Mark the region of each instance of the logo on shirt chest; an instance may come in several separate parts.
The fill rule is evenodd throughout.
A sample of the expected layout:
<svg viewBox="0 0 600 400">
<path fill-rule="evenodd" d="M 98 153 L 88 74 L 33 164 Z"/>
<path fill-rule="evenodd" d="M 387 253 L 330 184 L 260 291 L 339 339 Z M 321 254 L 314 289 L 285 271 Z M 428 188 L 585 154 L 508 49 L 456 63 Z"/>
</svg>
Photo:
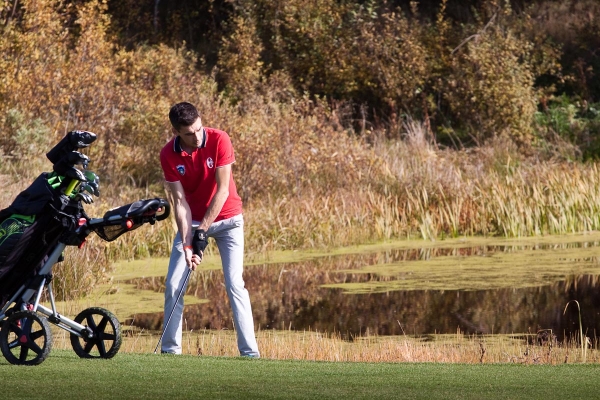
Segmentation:
<svg viewBox="0 0 600 400">
<path fill-rule="evenodd" d="M 207 165 L 209 169 L 212 169 L 214 165 L 214 162 L 212 158 L 210 157 L 208 157 L 206 161 L 206 165 Z"/>
<path fill-rule="evenodd" d="M 180 175 L 185 175 L 185 166 L 183 165 L 177 165 L 176 168 Z"/>
</svg>

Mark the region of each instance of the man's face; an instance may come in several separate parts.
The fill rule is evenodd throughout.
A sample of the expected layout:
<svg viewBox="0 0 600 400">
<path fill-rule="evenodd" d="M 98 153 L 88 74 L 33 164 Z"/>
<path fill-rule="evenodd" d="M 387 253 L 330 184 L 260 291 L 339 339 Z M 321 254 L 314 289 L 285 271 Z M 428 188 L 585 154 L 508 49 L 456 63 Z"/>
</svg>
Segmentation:
<svg viewBox="0 0 600 400">
<path fill-rule="evenodd" d="M 203 127 L 200 116 L 192 125 L 181 128 L 175 132 L 180 138 L 185 146 L 192 148 L 197 148 L 201 144 L 203 137 Z"/>
</svg>

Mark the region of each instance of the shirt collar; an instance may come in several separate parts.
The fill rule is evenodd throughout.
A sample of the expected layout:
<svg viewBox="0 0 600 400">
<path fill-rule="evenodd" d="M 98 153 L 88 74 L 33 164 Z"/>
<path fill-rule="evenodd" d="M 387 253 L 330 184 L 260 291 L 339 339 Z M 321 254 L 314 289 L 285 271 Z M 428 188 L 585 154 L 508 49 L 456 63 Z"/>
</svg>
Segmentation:
<svg viewBox="0 0 600 400">
<path fill-rule="evenodd" d="M 184 151 L 180 143 L 180 137 L 176 135 L 174 142 L 174 148 L 173 148 L 176 153 L 181 153 Z M 201 143 L 198 147 L 199 148 L 204 148 L 206 145 L 207 140 L 207 136 L 205 128 L 204 127 L 202 128 L 203 132 L 203 139 Z"/>
</svg>

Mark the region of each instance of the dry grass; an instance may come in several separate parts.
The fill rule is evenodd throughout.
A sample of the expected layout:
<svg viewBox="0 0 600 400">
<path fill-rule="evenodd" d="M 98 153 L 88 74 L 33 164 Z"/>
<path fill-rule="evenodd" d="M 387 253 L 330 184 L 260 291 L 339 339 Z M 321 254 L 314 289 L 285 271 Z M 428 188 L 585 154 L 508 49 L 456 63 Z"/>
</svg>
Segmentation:
<svg viewBox="0 0 600 400">
<path fill-rule="evenodd" d="M 432 335 L 420 338 L 405 336 L 389 337 L 367 336 L 354 338 L 351 342 L 342 340 L 340 335 L 306 331 L 301 332 L 268 330 L 264 331 L 259 330 L 256 335 L 262 358 L 282 360 L 297 360 L 349 362 L 423 362 L 475 364 L 486 363 L 512 363 L 525 364 L 600 363 L 600 353 L 596 350 L 588 349 L 586 358 L 582 356 L 581 346 L 574 340 L 570 340 L 565 343 L 540 342 L 535 344 L 528 343 L 527 338 L 523 335 L 513 337 L 509 335 L 489 336 L 466 336 L 459 332 L 455 335 Z M 199 332 L 185 332 L 183 340 L 183 353 L 188 355 L 238 357 L 235 331 L 206 331 Z M 156 333 L 140 332 L 132 329 L 125 331 L 120 352 L 131 353 L 150 353 L 154 351 L 160 335 Z M 67 334 L 63 331 L 54 330 L 54 349 L 71 349 Z M 535 339 L 535 335 L 531 335 L 529 343 Z"/>
<path fill-rule="evenodd" d="M 247 207 L 248 247 L 253 251 L 336 246 L 395 238 L 421 237 L 432 241 L 440 238 L 478 235 L 512 237 L 519 237 L 592 231 L 600 228 L 598 209 L 600 202 L 600 172 L 596 163 L 581 164 L 531 160 L 512 153 L 505 142 L 491 143 L 483 147 L 467 151 L 443 151 L 427 141 L 411 139 L 420 135 L 419 128 L 409 127 L 406 133 L 408 139 L 401 141 L 381 141 L 375 144 L 374 151 L 384 163 L 392 178 L 388 181 L 373 181 L 369 184 L 336 189 L 324 193 L 318 190 L 305 190 L 301 196 L 268 196 L 252 201 Z"/>
</svg>

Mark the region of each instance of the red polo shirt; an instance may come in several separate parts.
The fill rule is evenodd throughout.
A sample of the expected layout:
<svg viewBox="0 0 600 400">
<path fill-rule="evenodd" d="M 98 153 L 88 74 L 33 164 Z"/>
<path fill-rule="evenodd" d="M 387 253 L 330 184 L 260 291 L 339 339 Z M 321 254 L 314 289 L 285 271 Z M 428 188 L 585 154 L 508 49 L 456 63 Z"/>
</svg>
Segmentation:
<svg viewBox="0 0 600 400">
<path fill-rule="evenodd" d="M 233 147 L 230 138 L 226 132 L 212 128 L 204 127 L 206 134 L 204 141 L 196 150 L 189 154 L 181 148 L 178 135 L 167 143 L 160 152 L 160 159 L 166 182 L 175 182 L 180 181 L 183 187 L 186 199 L 190 207 L 193 220 L 198 221 L 202 220 L 215 193 L 217 188 L 215 176 L 216 168 L 228 165 L 235 162 Z M 215 221 L 231 218 L 242 213 L 242 202 L 231 174 L 229 186 L 229 195 L 218 216 Z"/>
</svg>

